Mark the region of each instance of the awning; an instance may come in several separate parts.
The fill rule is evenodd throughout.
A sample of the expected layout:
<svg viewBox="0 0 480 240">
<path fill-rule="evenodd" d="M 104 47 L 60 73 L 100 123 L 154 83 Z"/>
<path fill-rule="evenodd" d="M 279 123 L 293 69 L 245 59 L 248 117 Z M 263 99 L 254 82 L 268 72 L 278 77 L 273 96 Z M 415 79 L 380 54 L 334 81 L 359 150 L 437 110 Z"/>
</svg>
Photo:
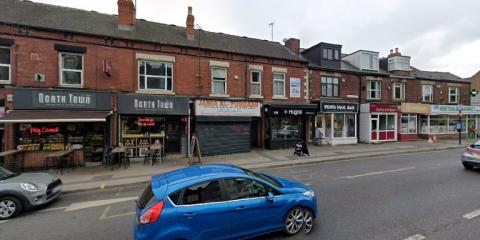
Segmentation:
<svg viewBox="0 0 480 240">
<path fill-rule="evenodd" d="M 90 111 L 50 111 L 46 110 L 42 111 L 32 111 L 14 110 L 9 112 L 2 118 L 0 118 L 0 123 L 42 123 L 49 122 L 47 123 L 56 122 L 106 122 L 106 118 L 112 113 L 108 111 L 95 111 L 97 112 Z"/>
</svg>

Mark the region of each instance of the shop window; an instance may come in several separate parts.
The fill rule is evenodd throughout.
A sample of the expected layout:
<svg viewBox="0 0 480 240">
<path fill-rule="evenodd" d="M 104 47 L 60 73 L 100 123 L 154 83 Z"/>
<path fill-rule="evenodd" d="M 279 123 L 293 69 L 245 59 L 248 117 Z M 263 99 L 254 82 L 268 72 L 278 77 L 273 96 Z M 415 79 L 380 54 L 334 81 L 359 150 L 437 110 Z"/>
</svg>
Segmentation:
<svg viewBox="0 0 480 240">
<path fill-rule="evenodd" d="M 0 83 L 7 84 L 11 83 L 11 59 L 10 48 L 8 47 L 0 47 Z"/>
<path fill-rule="evenodd" d="M 339 95 L 339 78 L 335 77 L 321 77 L 322 91 L 322 97 L 338 97 Z"/>
<path fill-rule="evenodd" d="M 332 135 L 332 123 L 331 121 L 333 114 L 329 113 L 326 113 L 325 116 L 325 137 L 330 138 Z"/>
<path fill-rule="evenodd" d="M 160 143 L 164 144 L 165 132 L 166 129 L 165 118 L 161 117 L 139 116 L 122 116 L 122 137 L 123 145 L 127 147 L 129 156 L 138 156 L 142 157 L 146 155 L 148 148 L 153 144 Z"/>
<path fill-rule="evenodd" d="M 460 89 L 457 87 L 449 87 L 449 103 L 458 103 L 459 101 L 460 93 Z"/>
<path fill-rule="evenodd" d="M 401 117 L 401 133 L 406 134 L 413 134 L 417 133 L 417 116 L 413 114 L 403 114 Z"/>
<path fill-rule="evenodd" d="M 459 123 L 460 120 L 458 116 L 446 116 L 444 117 L 448 117 L 448 133 L 458 133 L 457 129 L 456 128 L 456 124 Z M 466 117 L 463 117 L 461 120 L 462 128 L 462 132 L 465 133 L 467 132 L 466 123 Z M 446 131 L 445 133 L 447 133 Z"/>
<path fill-rule="evenodd" d="M 381 97 L 381 82 L 376 80 L 372 80 L 367 82 L 367 98 L 371 100 L 379 100 Z"/>
<path fill-rule="evenodd" d="M 334 116 L 334 137 L 335 138 L 355 137 L 355 114 L 336 113 L 332 115 Z"/>
<path fill-rule="evenodd" d="M 251 71 L 251 95 L 256 96 L 262 96 L 261 89 L 261 71 Z"/>
<path fill-rule="evenodd" d="M 83 87 L 83 55 L 79 54 L 67 53 L 60 53 L 60 84 L 64 86 Z"/>
<path fill-rule="evenodd" d="M 448 133 L 448 116 L 444 115 L 431 115 L 430 118 L 430 133 L 433 134 L 441 134 Z"/>
<path fill-rule="evenodd" d="M 295 117 L 275 117 L 271 119 L 271 124 L 272 140 L 294 140 L 301 139 L 302 129 L 302 119 Z"/>
<path fill-rule="evenodd" d="M 211 69 L 212 73 L 212 92 L 213 94 L 226 95 L 227 93 L 227 68 L 224 68 L 214 67 Z"/>
<path fill-rule="evenodd" d="M 173 91 L 173 64 L 168 62 L 162 62 L 141 60 L 138 62 L 139 70 L 139 90 L 158 90 L 169 91 L 169 92 Z"/>
<path fill-rule="evenodd" d="M 347 129 L 346 130 L 347 136 L 345 137 L 356 137 L 356 114 L 345 114 L 346 116 L 346 125 L 345 125 Z"/>
<path fill-rule="evenodd" d="M 404 84 L 402 83 L 394 83 L 393 86 L 393 98 L 396 100 L 403 100 L 404 98 Z"/>
<path fill-rule="evenodd" d="M 274 91 L 273 95 L 275 96 L 279 96 L 284 97 L 285 95 L 285 74 L 283 73 L 273 73 L 273 77 Z"/>
<path fill-rule="evenodd" d="M 433 100 L 433 85 L 422 85 L 422 101 L 427 102 L 432 102 Z"/>
</svg>

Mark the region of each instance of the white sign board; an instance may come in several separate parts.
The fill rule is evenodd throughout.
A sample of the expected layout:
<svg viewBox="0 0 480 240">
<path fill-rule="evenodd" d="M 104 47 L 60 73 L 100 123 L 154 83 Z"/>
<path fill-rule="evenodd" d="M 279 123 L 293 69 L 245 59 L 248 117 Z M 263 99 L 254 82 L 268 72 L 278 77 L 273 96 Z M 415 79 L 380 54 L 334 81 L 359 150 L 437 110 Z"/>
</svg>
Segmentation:
<svg viewBox="0 0 480 240">
<path fill-rule="evenodd" d="M 301 80 L 298 78 L 290 78 L 290 97 L 293 98 L 300 98 L 301 96 Z"/>
<path fill-rule="evenodd" d="M 248 101 L 230 101 L 208 100 L 195 100 L 195 115 L 200 116 L 235 116 L 256 117 L 261 117 L 260 110 L 261 106 L 260 102 Z"/>
</svg>

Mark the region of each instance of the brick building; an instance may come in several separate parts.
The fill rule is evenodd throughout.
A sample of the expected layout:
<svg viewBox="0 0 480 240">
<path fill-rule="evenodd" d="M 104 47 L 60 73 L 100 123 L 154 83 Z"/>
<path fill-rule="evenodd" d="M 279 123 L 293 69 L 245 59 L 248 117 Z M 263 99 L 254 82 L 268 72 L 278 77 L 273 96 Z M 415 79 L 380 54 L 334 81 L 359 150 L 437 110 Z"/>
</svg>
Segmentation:
<svg viewBox="0 0 480 240">
<path fill-rule="evenodd" d="M 9 71 L 0 73 L 0 95 L 7 113 L 3 116 L 5 149 L 26 149 L 27 165 L 35 167 L 48 152 L 69 147 L 82 148 L 85 161 L 102 162 L 104 149 L 111 145 L 124 144 L 131 156 L 143 156 L 154 141 L 163 143 L 167 152 L 186 153 L 192 132 L 198 136 L 202 150 L 207 154 L 217 154 L 247 151 L 252 147 L 270 146 L 275 147 L 290 146 L 292 141 L 306 136 L 306 115 L 312 106 L 308 104 L 307 62 L 293 52 L 300 44 L 293 39 L 287 43 L 290 48 L 275 42 L 206 31 L 196 28 L 191 8 L 188 9 L 185 27 L 157 23 L 136 19 L 135 6 L 131 0 L 118 0 L 118 16 L 19 0 L 5 0 L 0 3 L 3 13 L 0 17 L 0 49 L 2 64 Z"/>
</svg>

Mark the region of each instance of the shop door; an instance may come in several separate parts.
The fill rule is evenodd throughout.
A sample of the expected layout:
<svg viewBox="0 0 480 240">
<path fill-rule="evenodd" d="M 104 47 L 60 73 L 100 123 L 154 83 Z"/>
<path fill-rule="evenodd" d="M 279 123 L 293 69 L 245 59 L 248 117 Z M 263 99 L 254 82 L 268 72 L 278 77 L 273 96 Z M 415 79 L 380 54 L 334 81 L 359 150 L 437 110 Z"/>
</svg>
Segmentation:
<svg viewBox="0 0 480 240">
<path fill-rule="evenodd" d="M 378 115 L 371 115 L 371 141 L 378 141 L 378 123 Z"/>
<path fill-rule="evenodd" d="M 476 132 L 477 132 L 475 116 L 469 116 L 468 121 L 467 128 L 468 126 L 468 138 L 472 139 L 476 138 Z"/>
<path fill-rule="evenodd" d="M 251 143 L 251 147 L 259 147 L 258 135 L 259 129 L 260 119 L 254 118 L 253 117 L 251 124 L 251 137 L 250 141 Z"/>
<path fill-rule="evenodd" d="M 181 146 L 181 142 L 183 125 L 180 119 L 181 118 L 167 118 L 166 121 L 166 134 L 165 151 L 168 152 L 172 152 L 176 153 L 180 152 Z"/>
</svg>

